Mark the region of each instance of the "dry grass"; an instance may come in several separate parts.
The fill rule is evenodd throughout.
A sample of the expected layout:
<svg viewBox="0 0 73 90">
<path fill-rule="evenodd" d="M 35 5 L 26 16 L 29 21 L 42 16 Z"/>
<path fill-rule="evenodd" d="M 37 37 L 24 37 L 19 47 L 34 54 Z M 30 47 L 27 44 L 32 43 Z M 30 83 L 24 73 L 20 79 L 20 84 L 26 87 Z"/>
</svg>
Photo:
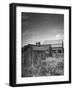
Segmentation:
<svg viewBox="0 0 73 90">
<path fill-rule="evenodd" d="M 64 75 L 64 58 L 63 54 L 57 54 L 52 57 L 46 58 L 46 60 L 44 60 L 40 63 L 42 64 L 40 65 L 37 64 L 36 66 L 32 66 L 28 68 L 24 68 L 23 72 L 22 73 L 22 77 L 31 77 L 35 76 L 33 77 L 42 76 L 51 76 L 60 75 Z M 39 62 L 38 61 L 38 63 L 39 63 Z"/>
</svg>

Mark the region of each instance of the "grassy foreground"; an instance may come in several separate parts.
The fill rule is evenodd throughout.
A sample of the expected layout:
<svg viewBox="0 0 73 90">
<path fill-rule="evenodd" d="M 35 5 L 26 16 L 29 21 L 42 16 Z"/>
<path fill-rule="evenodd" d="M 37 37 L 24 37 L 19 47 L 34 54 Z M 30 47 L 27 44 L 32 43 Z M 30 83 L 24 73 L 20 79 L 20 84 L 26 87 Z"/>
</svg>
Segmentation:
<svg viewBox="0 0 73 90">
<path fill-rule="evenodd" d="M 55 76 L 64 75 L 64 55 L 62 54 L 56 54 L 54 55 L 53 53 L 53 57 L 49 57 L 44 60 L 42 60 L 40 64 L 40 62 L 36 62 L 38 63 L 34 66 L 32 66 L 28 68 L 24 68 L 22 73 L 22 77 L 32 77 L 45 76 Z"/>
</svg>

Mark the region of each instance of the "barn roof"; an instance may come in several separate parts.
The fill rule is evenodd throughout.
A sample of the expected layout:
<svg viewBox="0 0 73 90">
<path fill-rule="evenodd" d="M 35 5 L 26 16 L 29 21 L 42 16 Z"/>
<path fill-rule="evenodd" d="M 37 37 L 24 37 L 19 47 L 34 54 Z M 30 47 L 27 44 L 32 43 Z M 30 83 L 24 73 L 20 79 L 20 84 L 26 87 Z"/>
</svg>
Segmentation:
<svg viewBox="0 0 73 90">
<path fill-rule="evenodd" d="M 51 45 L 37 45 L 29 44 L 25 46 L 22 48 L 22 51 L 26 50 L 28 47 L 33 48 L 31 49 L 37 51 L 41 50 L 39 51 L 44 51 L 49 49 Z"/>
<path fill-rule="evenodd" d="M 43 51 L 48 50 L 50 47 L 50 45 L 39 45 L 41 46 L 34 45 L 36 46 L 31 46 L 33 50 L 38 51 L 38 50 Z"/>
</svg>

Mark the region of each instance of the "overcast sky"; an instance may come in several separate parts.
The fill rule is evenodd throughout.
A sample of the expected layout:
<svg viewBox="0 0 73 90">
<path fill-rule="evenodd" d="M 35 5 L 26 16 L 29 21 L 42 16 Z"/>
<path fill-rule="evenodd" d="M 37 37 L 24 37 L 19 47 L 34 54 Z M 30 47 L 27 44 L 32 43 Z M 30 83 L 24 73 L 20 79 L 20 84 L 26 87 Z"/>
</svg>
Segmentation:
<svg viewBox="0 0 73 90">
<path fill-rule="evenodd" d="M 23 46 L 27 44 L 35 44 L 35 43 L 40 41 L 42 44 L 44 41 L 53 40 L 57 40 L 65 38 L 64 37 L 64 15 L 60 14 L 46 14 L 42 13 L 44 14 L 39 13 L 41 14 L 37 13 L 26 13 L 22 12 L 21 22 L 22 26 L 21 28 L 22 30 L 22 36 L 21 34 L 22 38 L 21 36 L 22 41 L 21 45 L 22 43 L 22 47 Z"/>
</svg>

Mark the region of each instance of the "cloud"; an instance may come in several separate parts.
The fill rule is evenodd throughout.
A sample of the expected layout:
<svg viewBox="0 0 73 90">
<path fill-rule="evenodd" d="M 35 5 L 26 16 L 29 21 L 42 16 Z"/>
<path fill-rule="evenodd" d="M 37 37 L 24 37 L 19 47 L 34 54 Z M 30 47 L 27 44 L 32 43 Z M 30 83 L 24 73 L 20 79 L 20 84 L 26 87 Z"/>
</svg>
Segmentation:
<svg viewBox="0 0 73 90">
<path fill-rule="evenodd" d="M 64 35 L 62 34 L 57 34 L 55 38 L 56 38 L 56 40 L 64 39 Z"/>
</svg>

